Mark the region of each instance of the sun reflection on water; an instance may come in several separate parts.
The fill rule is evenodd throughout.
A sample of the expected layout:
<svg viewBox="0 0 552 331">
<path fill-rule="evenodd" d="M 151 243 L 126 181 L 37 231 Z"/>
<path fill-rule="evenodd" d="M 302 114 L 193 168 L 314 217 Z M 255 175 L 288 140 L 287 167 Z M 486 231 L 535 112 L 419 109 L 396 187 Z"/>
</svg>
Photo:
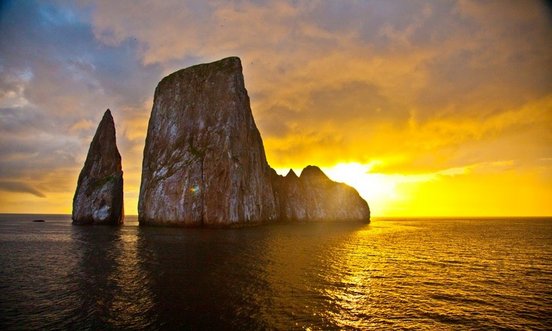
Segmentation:
<svg viewBox="0 0 552 331">
<path fill-rule="evenodd" d="M 7 321 L 9 330 L 21 324 L 35 329 L 284 329 L 360 329 L 550 329 L 552 266 L 552 220 L 399 220 L 374 218 L 371 224 L 282 224 L 252 228 L 223 230 L 132 227 L 72 227 L 70 223 L 22 224 L 16 221 L 0 223 L 0 228 L 12 236 L 0 236 L 1 262 L 11 267 L 1 269 L 2 291 L 0 322 Z"/>
<path fill-rule="evenodd" d="M 389 263 L 405 263 L 405 257 L 394 249 L 388 249 L 376 243 L 380 240 L 392 241 L 393 233 L 417 230 L 417 227 L 404 225 L 399 222 L 390 222 L 380 223 L 376 221 L 371 225 L 358 229 L 343 239 L 340 246 L 332 251 L 328 258 L 327 272 L 323 274 L 325 287 L 319 289 L 321 295 L 328 297 L 331 304 L 324 314 L 334 325 L 344 329 L 363 329 L 374 323 L 379 324 L 385 324 L 387 319 L 382 317 L 393 315 L 391 311 L 405 305 L 400 296 L 401 285 L 399 280 L 393 289 L 387 282 L 389 278 L 402 278 L 385 266 Z M 398 295 L 391 295 L 400 304 L 382 305 L 383 298 L 390 296 L 389 291 L 396 291 Z"/>
</svg>

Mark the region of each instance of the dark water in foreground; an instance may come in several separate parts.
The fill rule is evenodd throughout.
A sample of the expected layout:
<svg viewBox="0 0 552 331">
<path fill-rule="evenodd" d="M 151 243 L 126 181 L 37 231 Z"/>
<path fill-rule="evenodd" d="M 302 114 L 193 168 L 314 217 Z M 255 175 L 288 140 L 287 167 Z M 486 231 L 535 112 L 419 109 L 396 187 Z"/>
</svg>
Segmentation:
<svg viewBox="0 0 552 331">
<path fill-rule="evenodd" d="M 69 216 L 0 215 L 0 329 L 142 329 L 441 329 L 552 329 L 552 219 L 373 220 L 372 224 L 313 224 L 275 225 L 241 229 L 201 229 L 141 228 L 127 218 L 127 225 L 119 228 L 71 226 Z M 47 223 L 31 223 L 33 218 L 45 218 Z"/>
</svg>

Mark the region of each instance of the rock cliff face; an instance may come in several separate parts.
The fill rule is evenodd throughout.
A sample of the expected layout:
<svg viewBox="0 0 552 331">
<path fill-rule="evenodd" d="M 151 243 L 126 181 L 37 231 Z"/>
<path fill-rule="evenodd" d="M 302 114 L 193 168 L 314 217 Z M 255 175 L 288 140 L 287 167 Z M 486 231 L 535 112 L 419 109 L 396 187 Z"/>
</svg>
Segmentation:
<svg viewBox="0 0 552 331">
<path fill-rule="evenodd" d="M 277 175 L 274 171 L 273 182 L 273 186 L 279 207 L 279 219 L 285 221 L 304 221 L 308 220 L 308 210 L 305 197 L 305 189 L 303 183 L 293 170 L 290 170 L 286 176 L 284 177 Z"/>
<path fill-rule="evenodd" d="M 280 220 L 312 221 L 325 220 L 369 220 L 370 214 L 367 203 L 350 186 L 330 181 L 318 168 L 310 166 L 304 169 L 300 178 L 292 171 L 285 177 L 278 176 L 268 165 L 260 135 L 252 116 L 248 94 L 245 88 L 240 58 L 232 57 L 211 63 L 198 65 L 178 71 L 164 78 L 157 86 L 145 144 L 138 212 L 140 224 L 192 226 L 224 226 L 243 225 Z"/>
<path fill-rule="evenodd" d="M 232 57 L 208 64 L 202 64 L 178 71 L 164 78 L 157 86 L 145 145 L 139 203 L 139 220 L 141 224 L 168 224 L 190 226 L 223 226 L 266 222 L 278 218 L 276 202 L 271 185 L 271 171 L 267 163 L 261 138 L 252 116 L 248 94 L 244 86 L 240 58 Z"/>
<path fill-rule="evenodd" d="M 109 108 L 105 113 L 98 127 L 90 146 L 84 166 L 79 176 L 76 192 L 73 201 L 73 210 L 72 214 L 73 224 L 102 224 L 117 225 L 123 223 L 123 175 L 120 155 L 116 145 L 115 126 Z"/>
<path fill-rule="evenodd" d="M 288 221 L 343 221 L 348 220 L 355 221 L 369 221 L 370 217 L 370 210 L 366 201 L 360 197 L 356 190 L 346 184 L 333 182 L 317 167 L 313 166 L 309 166 L 304 169 L 298 178 L 292 169 L 285 177 L 278 176 L 273 177 L 275 191 L 278 198 L 280 209 L 280 219 Z"/>
</svg>

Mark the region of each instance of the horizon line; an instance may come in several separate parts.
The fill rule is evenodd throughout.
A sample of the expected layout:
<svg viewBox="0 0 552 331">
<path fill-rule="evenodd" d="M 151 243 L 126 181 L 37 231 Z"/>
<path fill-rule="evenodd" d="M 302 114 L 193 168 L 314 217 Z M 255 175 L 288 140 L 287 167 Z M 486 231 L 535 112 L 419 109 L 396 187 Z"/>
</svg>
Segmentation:
<svg viewBox="0 0 552 331">
<path fill-rule="evenodd" d="M 372 215 L 369 219 L 386 219 L 409 218 L 415 219 L 420 218 L 434 218 L 438 219 L 457 218 L 465 219 L 466 218 L 479 218 L 483 219 L 488 218 L 552 218 L 552 215 L 489 215 L 485 216 L 461 215 L 456 216 L 454 215 L 449 215 L 429 216 L 425 215 L 399 216 L 392 215 L 388 216 L 380 215 L 382 216 Z M 9 212 L 0 212 L 0 215 L 47 215 L 66 216 L 70 216 L 73 214 L 67 213 L 31 213 Z M 138 217 L 138 214 L 126 214 L 125 217 Z"/>
</svg>

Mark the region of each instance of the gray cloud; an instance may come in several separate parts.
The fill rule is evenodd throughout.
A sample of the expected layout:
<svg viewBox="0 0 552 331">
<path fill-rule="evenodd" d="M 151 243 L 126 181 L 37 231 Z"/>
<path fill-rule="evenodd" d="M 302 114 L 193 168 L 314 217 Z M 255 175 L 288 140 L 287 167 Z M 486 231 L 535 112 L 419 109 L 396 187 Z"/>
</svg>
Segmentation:
<svg viewBox="0 0 552 331">
<path fill-rule="evenodd" d="M 142 117 L 145 111 L 144 107 L 162 73 L 159 65 L 143 65 L 137 50 L 138 46 L 135 41 L 127 40 L 115 46 L 99 43 L 94 36 L 88 10 L 67 2 L 51 2 L 16 1 L 4 3 L 0 16 L 0 179 L 11 188 L 24 188 L 23 181 L 32 182 L 44 192 L 72 186 L 98 122 L 106 108 L 112 108 L 118 127 L 126 127 L 120 123 Z M 125 144 L 124 148 L 131 149 L 142 142 L 137 141 L 132 144 Z M 51 181 L 51 174 L 64 174 L 55 178 L 63 182 Z M 79 123 L 92 123 L 86 126 Z"/>
<path fill-rule="evenodd" d="M 11 181 L 6 181 L 0 180 L 0 190 L 5 191 L 19 193 L 28 193 L 41 198 L 45 198 L 47 196 L 46 195 L 35 188 L 28 184 L 23 182 Z"/>
</svg>

